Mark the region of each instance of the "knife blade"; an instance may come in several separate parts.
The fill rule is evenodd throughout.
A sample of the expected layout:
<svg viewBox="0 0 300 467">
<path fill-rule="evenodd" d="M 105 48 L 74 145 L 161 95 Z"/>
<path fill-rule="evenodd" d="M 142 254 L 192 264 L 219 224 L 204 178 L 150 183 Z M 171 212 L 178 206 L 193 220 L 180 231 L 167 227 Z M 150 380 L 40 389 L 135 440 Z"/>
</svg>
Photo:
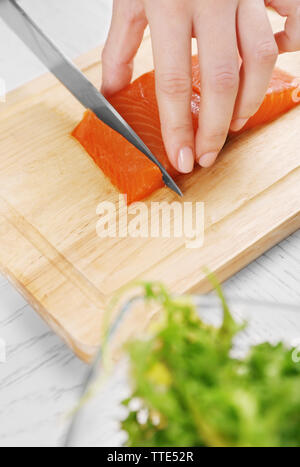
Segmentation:
<svg viewBox="0 0 300 467">
<path fill-rule="evenodd" d="M 163 176 L 164 183 L 176 193 L 182 197 L 182 192 L 166 170 L 141 139 L 118 112 L 114 108 L 75 65 L 68 59 L 61 52 L 19 5 L 15 0 L 0 0 L 0 16 L 9 27 L 49 70 L 81 103 L 85 107 L 93 111 L 101 121 L 119 133 L 139 150 L 154 163 L 158 166 Z"/>
</svg>

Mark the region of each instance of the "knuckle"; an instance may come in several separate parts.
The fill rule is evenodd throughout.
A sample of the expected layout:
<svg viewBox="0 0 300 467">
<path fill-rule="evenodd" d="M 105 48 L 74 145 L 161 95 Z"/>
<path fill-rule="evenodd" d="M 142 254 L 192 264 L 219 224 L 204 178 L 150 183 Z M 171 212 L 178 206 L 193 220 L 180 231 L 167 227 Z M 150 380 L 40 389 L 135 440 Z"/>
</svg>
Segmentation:
<svg viewBox="0 0 300 467">
<path fill-rule="evenodd" d="M 165 95 L 173 98 L 178 97 L 186 97 L 191 93 L 192 85 L 191 77 L 187 74 L 169 73 L 162 73 L 157 75 L 157 87 L 159 92 Z"/>
<path fill-rule="evenodd" d="M 215 90 L 220 92 L 229 91 L 234 91 L 238 89 L 239 81 L 239 77 L 238 70 L 234 67 L 230 65 L 224 65 L 226 66 L 219 67 L 211 74 L 210 81 L 211 85 Z"/>
<path fill-rule="evenodd" d="M 171 2 L 172 8 L 175 14 L 180 15 L 186 12 L 186 1 L 184 0 L 178 0 L 174 1 L 174 0 Z"/>
<path fill-rule="evenodd" d="M 269 41 L 261 43 L 257 46 L 256 51 L 256 56 L 258 63 L 263 64 L 273 64 L 276 62 L 278 55 L 278 48 L 276 44 L 275 40 L 273 41 Z"/>
<path fill-rule="evenodd" d="M 169 122 L 164 125 L 162 123 L 162 131 L 165 135 L 174 134 L 174 133 L 178 134 L 178 133 L 186 135 L 192 134 L 193 132 L 192 126 L 190 122 L 186 122 L 183 121 L 179 122 Z"/>
<path fill-rule="evenodd" d="M 153 1 L 155 0 L 149 0 L 149 3 L 156 3 L 156 7 L 165 15 L 168 14 L 170 19 L 176 18 L 180 15 L 186 13 L 186 0 L 172 0 L 166 1 L 156 0 L 156 2 Z"/>
<path fill-rule="evenodd" d="M 212 145 L 219 149 L 221 148 L 226 139 L 228 132 L 228 127 L 220 127 L 222 126 L 212 129 L 207 135 L 207 141 Z"/>
<path fill-rule="evenodd" d="M 127 24 L 131 25 L 135 25 L 137 23 L 146 21 L 145 20 L 145 11 L 143 7 L 142 3 L 132 2 L 126 2 L 125 6 L 125 1 L 122 6 L 123 19 Z"/>
</svg>

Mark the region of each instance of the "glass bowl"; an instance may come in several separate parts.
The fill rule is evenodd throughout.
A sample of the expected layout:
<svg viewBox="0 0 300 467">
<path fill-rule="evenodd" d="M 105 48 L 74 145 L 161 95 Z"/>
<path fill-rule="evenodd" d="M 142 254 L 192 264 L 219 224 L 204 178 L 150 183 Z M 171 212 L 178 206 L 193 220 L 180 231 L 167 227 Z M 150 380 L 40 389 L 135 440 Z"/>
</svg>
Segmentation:
<svg viewBox="0 0 300 467">
<path fill-rule="evenodd" d="M 103 373 L 102 351 L 99 351 L 94 363 L 88 372 L 82 393 L 79 397 L 79 404 L 72 415 L 68 432 L 65 441 L 65 447 L 120 447 L 126 444 L 126 433 L 122 432 L 120 422 L 126 417 L 127 411 L 120 403 L 130 395 L 130 384 L 128 374 L 128 361 L 125 355 L 118 359 L 108 377 L 98 385 Z M 263 303 L 232 298 L 226 299 L 233 317 L 240 324 L 247 323 L 247 325 L 235 338 L 232 355 L 237 358 L 243 357 L 251 346 L 266 342 L 273 344 L 283 342 L 289 347 L 298 347 L 300 356 L 300 306 L 296 306 L 274 303 Z M 202 320 L 217 327 L 222 324 L 223 312 L 220 301 L 216 296 L 210 294 L 202 296 L 194 296 L 193 299 Z M 123 307 L 110 333 L 109 344 L 117 338 L 117 331 L 131 311 L 137 299 L 133 299 Z"/>
</svg>

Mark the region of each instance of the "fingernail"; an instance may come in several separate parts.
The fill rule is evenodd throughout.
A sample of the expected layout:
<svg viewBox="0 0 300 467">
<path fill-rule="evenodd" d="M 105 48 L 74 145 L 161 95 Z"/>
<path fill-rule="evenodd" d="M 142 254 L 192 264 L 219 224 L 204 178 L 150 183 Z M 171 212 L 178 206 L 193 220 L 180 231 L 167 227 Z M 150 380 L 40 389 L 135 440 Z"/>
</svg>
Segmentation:
<svg viewBox="0 0 300 467">
<path fill-rule="evenodd" d="M 202 156 L 199 160 L 199 165 L 205 168 L 211 167 L 217 159 L 218 153 L 214 152 L 210 153 L 208 153 Z"/>
<path fill-rule="evenodd" d="M 194 155 L 192 149 L 189 147 L 184 147 L 179 151 L 178 162 L 178 170 L 182 173 L 191 173 L 194 167 Z"/>
<path fill-rule="evenodd" d="M 247 123 L 248 119 L 239 118 L 241 119 L 236 119 L 231 122 L 230 129 L 233 131 L 238 131 L 242 129 L 245 125 Z"/>
</svg>

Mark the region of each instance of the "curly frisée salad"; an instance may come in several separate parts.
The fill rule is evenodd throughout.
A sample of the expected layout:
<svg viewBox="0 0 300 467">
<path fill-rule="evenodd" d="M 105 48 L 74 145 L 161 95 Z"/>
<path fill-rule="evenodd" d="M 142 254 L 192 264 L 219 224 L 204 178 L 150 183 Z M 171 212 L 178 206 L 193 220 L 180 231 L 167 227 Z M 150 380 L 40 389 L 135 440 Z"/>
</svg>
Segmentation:
<svg viewBox="0 0 300 467">
<path fill-rule="evenodd" d="M 244 359 L 237 359 L 230 356 L 234 338 L 242 328 L 234 321 L 219 285 L 215 285 L 222 302 L 224 317 L 222 326 L 218 328 L 205 324 L 200 318 L 194 305 L 187 299 L 171 297 L 161 284 L 144 284 L 145 298 L 159 304 L 162 312 L 160 321 L 154 329 L 150 330 L 146 339 L 132 341 L 126 346 L 130 358 L 131 396 L 123 402 L 127 409 L 127 417 L 121 425 L 127 436 L 127 445 L 131 447 L 202 447 L 291 447 L 300 446 L 300 364 L 293 361 L 293 350 L 280 343 L 276 346 L 266 343 L 253 347 Z"/>
</svg>

